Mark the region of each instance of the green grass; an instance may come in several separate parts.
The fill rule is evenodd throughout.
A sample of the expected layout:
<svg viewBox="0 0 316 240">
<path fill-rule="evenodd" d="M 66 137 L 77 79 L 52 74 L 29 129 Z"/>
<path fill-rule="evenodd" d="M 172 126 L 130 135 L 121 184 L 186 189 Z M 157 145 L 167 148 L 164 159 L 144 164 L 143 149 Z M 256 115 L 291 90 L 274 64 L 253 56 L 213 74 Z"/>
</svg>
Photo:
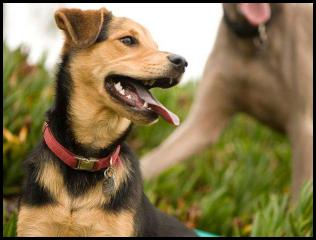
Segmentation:
<svg viewBox="0 0 316 240">
<path fill-rule="evenodd" d="M 313 195 L 313 188 L 312 183 L 306 184 L 297 203 L 293 205 L 289 201 L 289 191 L 291 179 L 291 152 L 289 143 L 287 139 L 245 115 L 241 114 L 233 119 L 216 144 L 207 150 L 168 170 L 155 179 L 145 182 L 145 191 L 152 203 L 164 211 L 177 217 L 189 227 L 196 228 L 223 236 L 312 236 L 313 228 Z M 35 66 L 30 66 L 25 62 L 26 56 L 18 49 L 11 51 L 4 45 L 4 64 L 3 68 L 4 84 L 3 163 L 4 194 L 3 207 L 4 236 L 15 236 L 16 226 L 16 200 L 20 192 L 23 173 L 21 166 L 22 161 L 38 140 L 41 134 L 41 129 L 45 112 L 52 103 L 53 91 L 53 85 L 52 76 L 45 69 L 43 65 L 44 59 Z M 150 126 L 135 126 L 128 140 L 129 144 L 140 157 L 158 145 L 175 129 L 161 119 L 157 124 Z M 184 120 L 190 108 L 196 87 L 195 83 L 191 82 L 166 91 L 155 89 L 154 94 L 162 103 L 179 115 L 180 119 Z"/>
<path fill-rule="evenodd" d="M 44 60 L 35 66 L 30 66 L 25 62 L 27 55 L 21 52 L 21 47 L 11 52 L 4 44 L 3 47 L 4 52 L 3 73 L 4 80 L 3 85 L 4 100 L 3 105 L 4 109 L 3 124 L 3 161 L 4 195 L 17 195 L 20 191 L 22 174 L 21 167 L 21 162 L 26 155 L 34 146 L 38 140 L 40 135 L 45 113 L 48 109 L 51 103 L 53 91 L 52 78 L 43 66 Z"/>
<path fill-rule="evenodd" d="M 312 184 L 307 185 L 298 205 L 292 207 L 289 202 L 289 191 L 291 179 L 291 154 L 289 142 L 284 136 L 274 132 L 246 115 L 240 114 L 234 118 L 215 145 L 207 150 L 168 170 L 156 179 L 145 183 L 145 190 L 151 201 L 157 206 L 167 212 L 178 217 L 189 226 L 208 231 L 225 236 L 312 236 Z M 155 125 L 148 127 L 139 126 L 134 129 L 130 142 L 137 141 L 134 147 L 137 153 L 141 156 L 156 146 L 168 136 L 174 128 L 166 123 L 161 121 Z M 192 99 L 192 93 L 195 89 L 194 84 L 191 83 L 172 90 L 170 96 L 157 89 L 155 94 L 162 102 L 184 119 Z M 300 218 L 301 223 L 291 221 L 292 219 Z M 304 215 L 298 209 L 304 207 Z M 305 227 L 300 227 L 302 223 Z"/>
</svg>

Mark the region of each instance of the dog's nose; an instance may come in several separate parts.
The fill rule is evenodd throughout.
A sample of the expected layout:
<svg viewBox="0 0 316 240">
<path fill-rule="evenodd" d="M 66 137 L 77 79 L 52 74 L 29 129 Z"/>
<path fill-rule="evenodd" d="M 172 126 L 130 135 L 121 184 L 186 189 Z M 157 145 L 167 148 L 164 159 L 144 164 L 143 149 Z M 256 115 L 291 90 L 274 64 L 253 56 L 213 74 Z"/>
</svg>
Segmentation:
<svg viewBox="0 0 316 240">
<path fill-rule="evenodd" d="M 172 55 L 168 55 L 167 57 L 170 62 L 176 66 L 174 67 L 180 67 L 184 68 L 188 66 L 188 64 L 185 58 L 181 56 L 174 54 L 170 54 Z"/>
</svg>

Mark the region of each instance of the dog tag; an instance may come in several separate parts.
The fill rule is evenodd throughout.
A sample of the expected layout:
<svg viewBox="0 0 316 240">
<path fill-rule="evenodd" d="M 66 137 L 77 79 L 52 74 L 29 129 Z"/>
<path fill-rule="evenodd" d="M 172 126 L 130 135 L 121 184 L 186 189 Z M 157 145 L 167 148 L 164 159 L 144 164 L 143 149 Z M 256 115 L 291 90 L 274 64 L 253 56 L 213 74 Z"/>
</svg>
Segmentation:
<svg viewBox="0 0 316 240">
<path fill-rule="evenodd" d="M 257 37 L 252 41 L 254 41 L 254 45 L 260 50 L 262 50 L 266 48 L 268 37 L 266 30 L 266 26 L 264 24 L 260 24 L 258 29 L 259 35 L 259 37 Z"/>
<path fill-rule="evenodd" d="M 114 170 L 110 165 L 104 172 L 103 190 L 103 193 L 106 194 L 111 194 L 113 193 L 115 188 L 114 174 Z"/>
</svg>

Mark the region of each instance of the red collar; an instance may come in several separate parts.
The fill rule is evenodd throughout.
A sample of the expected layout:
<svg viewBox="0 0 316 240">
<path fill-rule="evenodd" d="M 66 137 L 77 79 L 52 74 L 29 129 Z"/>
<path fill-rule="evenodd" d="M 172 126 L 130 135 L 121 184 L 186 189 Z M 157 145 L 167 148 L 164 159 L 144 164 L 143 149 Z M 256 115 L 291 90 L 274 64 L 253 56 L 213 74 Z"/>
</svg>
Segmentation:
<svg viewBox="0 0 316 240">
<path fill-rule="evenodd" d="M 111 165 L 115 165 L 116 163 L 120 161 L 120 156 L 119 158 L 120 150 L 120 145 L 118 145 L 114 152 L 106 157 L 98 159 L 92 158 L 86 158 L 77 156 L 67 149 L 62 146 L 56 139 L 53 135 L 47 123 L 45 121 L 44 128 L 44 134 L 43 132 L 44 139 L 49 149 L 61 160 L 67 165 L 74 169 L 84 170 L 89 171 L 96 171 L 107 168 Z"/>
</svg>

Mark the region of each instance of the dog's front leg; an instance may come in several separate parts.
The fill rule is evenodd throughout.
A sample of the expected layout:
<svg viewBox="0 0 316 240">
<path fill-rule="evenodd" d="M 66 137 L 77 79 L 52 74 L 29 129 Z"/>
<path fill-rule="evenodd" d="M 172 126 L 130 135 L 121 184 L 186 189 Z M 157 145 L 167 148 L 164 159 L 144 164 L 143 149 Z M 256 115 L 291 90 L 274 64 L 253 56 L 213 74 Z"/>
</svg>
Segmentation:
<svg viewBox="0 0 316 240">
<path fill-rule="evenodd" d="M 291 121 L 288 130 L 288 134 L 291 142 L 292 148 L 292 168 L 293 166 L 292 174 L 292 200 L 295 201 L 297 200 L 302 186 L 306 181 L 313 179 L 313 120 L 306 117 L 301 117 Z"/>
</svg>

